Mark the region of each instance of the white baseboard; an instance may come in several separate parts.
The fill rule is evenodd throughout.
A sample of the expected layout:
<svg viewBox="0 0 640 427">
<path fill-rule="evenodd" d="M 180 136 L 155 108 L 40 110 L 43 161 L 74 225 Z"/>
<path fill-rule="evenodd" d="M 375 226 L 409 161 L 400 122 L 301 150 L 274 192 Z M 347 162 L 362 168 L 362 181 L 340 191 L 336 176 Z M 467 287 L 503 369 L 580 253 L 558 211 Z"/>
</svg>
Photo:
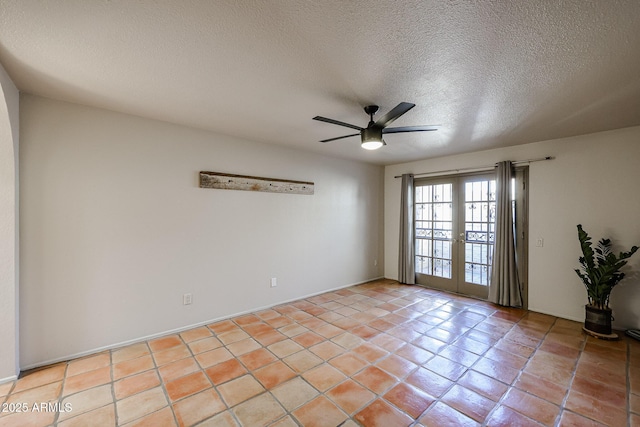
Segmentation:
<svg viewBox="0 0 640 427">
<path fill-rule="evenodd" d="M 15 375 L 8 377 L 4 378 L 0 378 L 0 384 L 2 384 L 17 380 L 18 376 L 16 375 Z"/>
<path fill-rule="evenodd" d="M 338 290 L 362 284 L 376 280 L 385 279 L 381 276 L 376 278 L 369 279 L 359 282 L 345 285 L 282 301 L 271 305 L 253 308 L 248 310 L 232 314 L 177 328 L 109 345 L 44 361 L 21 367 L 21 371 L 24 371 L 75 359 L 93 354 L 126 346 L 177 333 L 209 324 L 255 312 L 265 310 L 277 306 Z"/>
<path fill-rule="evenodd" d="M 568 316 L 565 314 L 560 314 L 547 310 L 542 310 L 535 307 L 533 307 L 529 306 L 528 310 L 530 311 L 548 315 L 567 320 L 575 321 L 579 323 L 585 322 L 584 321 L 584 317 L 582 318 L 576 318 L 572 316 Z"/>
</svg>

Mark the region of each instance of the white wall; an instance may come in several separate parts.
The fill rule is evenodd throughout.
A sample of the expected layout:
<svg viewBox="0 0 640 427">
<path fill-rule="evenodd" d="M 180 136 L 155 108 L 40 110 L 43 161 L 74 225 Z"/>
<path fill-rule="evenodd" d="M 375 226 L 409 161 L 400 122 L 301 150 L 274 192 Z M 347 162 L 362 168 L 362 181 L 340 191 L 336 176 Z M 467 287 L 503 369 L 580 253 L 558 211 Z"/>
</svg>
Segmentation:
<svg viewBox="0 0 640 427">
<path fill-rule="evenodd" d="M 18 241 L 17 237 L 18 217 L 18 162 L 19 140 L 19 94 L 17 89 L 2 66 L 0 64 L 0 383 L 14 378 L 18 373 L 18 299 Z"/>
<path fill-rule="evenodd" d="M 108 346 L 231 315 L 382 276 L 383 236 L 383 168 L 262 144 L 122 114 L 26 95 L 21 99 L 21 276 L 20 332 L 22 369 Z M 315 196 L 204 189 L 198 188 L 198 172 L 204 170 L 315 182 Z M 182 294 L 193 293 L 193 305 L 182 305 Z M 278 287 L 270 288 L 270 277 L 277 277 Z"/>
<path fill-rule="evenodd" d="M 640 245 L 640 200 L 638 188 L 640 181 L 640 126 L 612 131 L 500 149 L 389 166 L 385 167 L 385 277 L 397 279 L 399 210 L 400 200 L 400 180 L 393 177 L 405 173 L 416 173 L 490 165 L 501 160 L 520 160 L 554 155 L 555 160 L 532 163 L 529 170 L 529 202 L 529 306 L 531 310 L 580 321 L 584 320 L 583 306 L 586 302 L 586 293 L 580 280 L 573 270 L 578 267 L 579 247 L 576 225 L 580 223 L 595 241 L 607 236 L 614 242 L 616 251 L 627 250 L 633 245 Z M 625 268 L 628 276 L 612 293 L 611 303 L 615 317 L 614 328 L 640 328 L 640 255 L 636 254 Z M 536 238 L 544 238 L 544 247 L 535 247 Z"/>
</svg>

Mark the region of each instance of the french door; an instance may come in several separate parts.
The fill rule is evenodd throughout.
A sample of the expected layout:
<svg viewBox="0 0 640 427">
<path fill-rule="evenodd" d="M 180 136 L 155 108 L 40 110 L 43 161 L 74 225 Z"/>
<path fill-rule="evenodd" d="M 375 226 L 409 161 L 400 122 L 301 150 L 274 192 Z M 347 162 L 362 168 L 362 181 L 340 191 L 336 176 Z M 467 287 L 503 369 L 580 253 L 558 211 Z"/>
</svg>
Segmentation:
<svg viewBox="0 0 640 427">
<path fill-rule="evenodd" d="M 495 231 L 496 196 L 495 174 L 478 175 L 420 180 L 415 181 L 415 263 L 417 283 L 424 285 L 487 299 L 490 279 Z"/>
<path fill-rule="evenodd" d="M 460 176 L 415 180 L 415 258 L 416 280 L 418 284 L 487 299 L 490 280 L 495 235 L 496 191 L 495 175 L 490 173 Z M 512 200 L 516 254 L 518 262 L 518 274 L 522 291 L 524 308 L 528 307 L 527 282 L 528 271 L 527 254 L 528 201 L 526 186 L 528 167 L 516 168 L 512 182 Z"/>
</svg>

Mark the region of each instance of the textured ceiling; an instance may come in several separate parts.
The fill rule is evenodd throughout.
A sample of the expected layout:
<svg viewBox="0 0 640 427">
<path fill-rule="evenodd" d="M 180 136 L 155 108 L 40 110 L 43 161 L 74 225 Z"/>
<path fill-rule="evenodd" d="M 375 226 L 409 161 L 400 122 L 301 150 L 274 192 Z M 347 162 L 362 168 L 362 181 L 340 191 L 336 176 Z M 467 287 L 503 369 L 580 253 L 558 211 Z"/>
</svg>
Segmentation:
<svg viewBox="0 0 640 427">
<path fill-rule="evenodd" d="M 0 61 L 22 92 L 158 119 L 267 143 L 280 144 L 381 165 L 640 125 L 640 1 L 594 0 L 506 0 L 502 1 L 440 0 L 211 0 L 58 0 L 0 0 Z M 349 129 L 311 120 L 316 114 L 365 127 L 368 120 L 361 107 L 378 103 L 383 114 L 403 100 L 417 105 L 392 126 L 435 124 L 443 126 L 436 132 L 386 135 L 387 146 L 374 152 L 361 150 L 357 136 L 323 145 L 317 141 L 353 132 Z"/>
</svg>

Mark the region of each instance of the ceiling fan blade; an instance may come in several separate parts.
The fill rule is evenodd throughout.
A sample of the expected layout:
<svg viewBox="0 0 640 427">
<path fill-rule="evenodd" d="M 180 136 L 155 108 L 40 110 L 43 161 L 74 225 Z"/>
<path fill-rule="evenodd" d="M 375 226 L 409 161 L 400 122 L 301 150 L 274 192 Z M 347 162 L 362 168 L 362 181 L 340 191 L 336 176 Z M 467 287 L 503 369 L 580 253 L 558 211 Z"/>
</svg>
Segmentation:
<svg viewBox="0 0 640 427">
<path fill-rule="evenodd" d="M 347 127 L 361 131 L 364 129 L 358 126 L 342 122 L 332 119 L 319 116 L 317 116 L 312 119 L 333 124 L 341 126 Z"/>
<path fill-rule="evenodd" d="M 354 134 L 337 137 L 328 139 L 322 140 L 319 142 L 325 143 L 341 139 L 360 135 L 360 133 L 356 133 L 358 134 Z"/>
<path fill-rule="evenodd" d="M 384 128 L 382 131 L 383 134 L 398 133 L 414 132 L 431 131 L 435 131 L 439 129 L 439 125 L 425 125 L 421 126 L 411 126 L 391 128 Z"/>
<path fill-rule="evenodd" d="M 375 122 L 376 125 L 384 128 L 390 124 L 398 118 L 407 112 L 415 106 L 415 104 L 404 102 L 402 102 L 395 107 Z"/>
</svg>

